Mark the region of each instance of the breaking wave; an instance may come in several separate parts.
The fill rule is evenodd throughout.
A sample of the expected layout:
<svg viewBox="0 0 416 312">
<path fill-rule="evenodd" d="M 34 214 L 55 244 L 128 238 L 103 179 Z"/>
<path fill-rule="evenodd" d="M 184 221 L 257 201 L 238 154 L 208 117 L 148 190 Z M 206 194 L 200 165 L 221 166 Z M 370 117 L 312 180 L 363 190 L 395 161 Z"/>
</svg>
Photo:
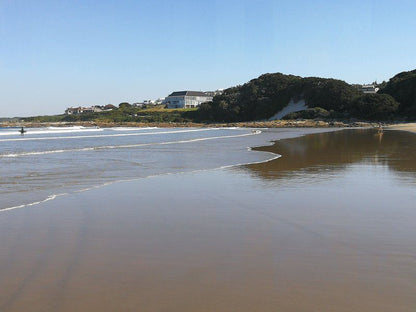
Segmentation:
<svg viewBox="0 0 416 312">
<path fill-rule="evenodd" d="M 67 149 L 62 149 L 43 151 L 37 151 L 16 153 L 0 154 L 0 158 L 10 158 L 28 156 L 41 155 L 61 153 L 70 152 L 84 152 L 100 150 L 111 149 L 132 148 L 150 146 L 164 145 L 177 144 L 183 144 L 202 141 L 214 140 L 230 138 L 235 138 L 256 135 L 262 133 L 258 129 L 249 133 L 240 134 L 236 135 L 230 135 L 211 137 L 199 138 L 186 140 L 172 141 L 159 142 L 145 143 L 136 144 L 116 145 L 109 145 L 90 147 Z M 174 133 L 176 132 L 170 131 L 168 133 Z"/>
<path fill-rule="evenodd" d="M 26 137 L 7 139 L 0 139 L 0 142 L 19 141 L 30 141 L 49 140 L 53 140 L 76 139 L 94 138 L 115 137 L 122 137 L 135 136 L 156 135 L 161 134 L 182 133 L 199 132 L 203 131 L 218 130 L 218 128 L 206 128 L 204 129 L 192 129 L 182 130 L 170 131 L 148 132 L 129 133 L 111 134 L 88 135 L 76 136 L 66 136 L 44 137 Z M 36 134 L 38 133 L 30 132 L 30 134 Z M 44 133 L 52 133 L 50 132 L 41 132 Z M 98 130 L 103 131 L 103 128 Z"/>
</svg>

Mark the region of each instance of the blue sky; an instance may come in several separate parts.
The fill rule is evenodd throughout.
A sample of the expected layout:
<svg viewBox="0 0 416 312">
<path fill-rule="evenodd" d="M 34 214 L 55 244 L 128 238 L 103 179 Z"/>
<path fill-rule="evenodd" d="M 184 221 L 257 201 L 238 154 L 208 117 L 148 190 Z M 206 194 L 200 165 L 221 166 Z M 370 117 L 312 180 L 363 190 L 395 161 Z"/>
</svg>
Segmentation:
<svg viewBox="0 0 416 312">
<path fill-rule="evenodd" d="M 364 83 L 387 80 L 399 71 L 416 69 L 416 0 L 345 1 L 267 0 L 164 1 L 52 0 L 0 0 L 0 117 L 24 116 L 63 113 L 66 107 L 115 104 L 125 101 L 132 102 L 163 97 L 176 90 L 213 90 L 241 84 L 264 73 L 271 72 L 342 79 L 350 83 Z"/>
</svg>

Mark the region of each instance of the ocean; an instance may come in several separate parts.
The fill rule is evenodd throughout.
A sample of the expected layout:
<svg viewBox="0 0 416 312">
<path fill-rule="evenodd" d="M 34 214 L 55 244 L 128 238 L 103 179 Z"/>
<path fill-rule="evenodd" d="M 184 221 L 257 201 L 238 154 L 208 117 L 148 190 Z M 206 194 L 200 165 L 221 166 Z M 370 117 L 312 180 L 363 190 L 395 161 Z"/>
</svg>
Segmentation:
<svg viewBox="0 0 416 312">
<path fill-rule="evenodd" d="M 276 155 L 249 152 L 249 147 L 270 144 L 269 140 L 273 139 L 273 134 L 258 130 L 231 128 L 205 128 L 201 129 L 181 128 L 106 128 L 64 127 L 28 128 L 23 136 L 17 131 L 21 128 L 0 128 L 0 192 L 1 200 L 0 209 L 14 209 L 36 204 L 75 192 L 84 191 L 110 183 L 152 176 L 217 168 L 273 159 Z M 289 137 L 304 133 L 306 130 L 280 130 L 281 137 Z"/>
</svg>

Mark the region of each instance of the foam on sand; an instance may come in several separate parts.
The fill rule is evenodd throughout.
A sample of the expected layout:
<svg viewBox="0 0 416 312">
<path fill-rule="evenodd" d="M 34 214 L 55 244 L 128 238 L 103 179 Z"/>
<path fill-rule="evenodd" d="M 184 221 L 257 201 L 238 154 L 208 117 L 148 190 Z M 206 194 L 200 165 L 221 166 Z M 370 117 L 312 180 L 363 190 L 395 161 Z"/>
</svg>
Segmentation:
<svg viewBox="0 0 416 312">
<path fill-rule="evenodd" d="M 54 194 L 50 195 L 46 198 L 44 200 L 36 201 L 31 203 L 18 205 L 16 206 L 0 209 L 0 212 L 5 212 L 7 211 L 19 209 L 27 207 L 39 205 L 46 202 L 56 199 L 56 198 L 61 196 L 70 195 L 67 193 L 62 193 L 58 194 Z"/>
</svg>

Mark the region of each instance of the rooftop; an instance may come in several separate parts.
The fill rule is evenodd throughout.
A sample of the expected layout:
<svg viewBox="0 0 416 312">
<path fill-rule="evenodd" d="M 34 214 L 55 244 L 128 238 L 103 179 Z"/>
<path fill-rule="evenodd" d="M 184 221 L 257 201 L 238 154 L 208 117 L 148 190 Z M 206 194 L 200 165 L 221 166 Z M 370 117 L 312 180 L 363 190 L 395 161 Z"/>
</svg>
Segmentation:
<svg viewBox="0 0 416 312">
<path fill-rule="evenodd" d="M 198 91 L 177 91 L 172 93 L 168 96 L 207 96 L 204 92 Z"/>
</svg>

